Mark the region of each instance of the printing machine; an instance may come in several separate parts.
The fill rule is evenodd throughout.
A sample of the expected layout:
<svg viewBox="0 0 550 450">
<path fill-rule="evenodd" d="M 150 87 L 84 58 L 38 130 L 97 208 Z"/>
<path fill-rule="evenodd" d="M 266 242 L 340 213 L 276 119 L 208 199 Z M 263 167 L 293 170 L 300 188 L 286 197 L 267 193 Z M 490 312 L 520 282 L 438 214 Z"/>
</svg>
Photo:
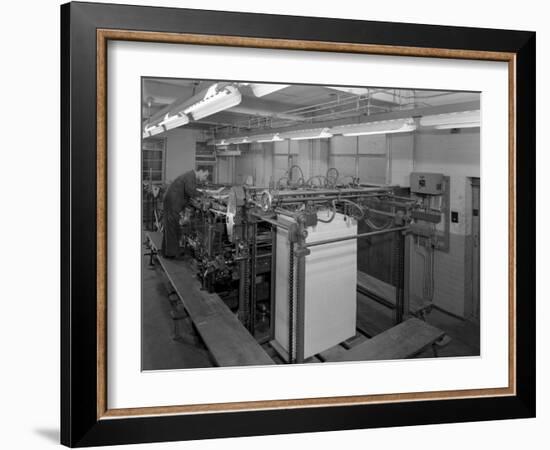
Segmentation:
<svg viewBox="0 0 550 450">
<path fill-rule="evenodd" d="M 330 332 L 331 323 L 355 321 L 355 274 L 348 280 L 337 269 L 346 266 L 349 272 L 356 272 L 357 239 L 389 233 L 395 235 L 392 267 L 397 268 L 393 283 L 396 287 L 395 322 L 400 323 L 409 313 L 408 283 L 410 246 L 414 243 L 432 251 L 436 248 L 444 251 L 448 243 L 449 179 L 441 174 L 412 173 L 410 195 L 396 195 L 396 187 L 365 185 L 353 180 L 345 185 L 327 176 L 312 177 L 318 181 L 309 180 L 266 188 L 246 185 L 225 187 L 221 192 L 205 194 L 193 200 L 182 226 L 181 246 L 192 251 L 198 276 L 204 289 L 216 293 L 236 312 L 239 319 L 254 337 L 263 324 L 270 329 L 267 338 L 283 359 L 291 363 L 302 362 L 321 348 L 313 344 Z M 341 297 L 352 298 L 347 309 L 342 304 L 340 310 L 349 310 L 349 315 L 338 319 L 336 310 L 327 302 L 313 306 L 308 291 L 329 279 L 321 294 L 338 284 L 338 292 L 351 292 Z M 351 244 L 348 249 L 351 259 L 335 253 L 333 249 Z M 336 342 L 327 341 L 326 348 L 354 335 L 349 336 L 334 332 Z M 315 335 L 311 330 L 317 327 L 322 330 Z M 326 311 L 323 317 L 313 311 Z M 316 285 L 307 282 L 315 277 Z M 323 261 L 317 267 L 312 261 Z"/>
</svg>

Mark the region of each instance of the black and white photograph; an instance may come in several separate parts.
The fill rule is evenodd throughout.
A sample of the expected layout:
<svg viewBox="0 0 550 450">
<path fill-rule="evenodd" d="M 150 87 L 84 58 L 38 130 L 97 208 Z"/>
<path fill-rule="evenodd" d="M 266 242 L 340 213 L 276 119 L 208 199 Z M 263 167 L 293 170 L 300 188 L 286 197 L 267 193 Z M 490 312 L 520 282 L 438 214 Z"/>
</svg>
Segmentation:
<svg viewBox="0 0 550 450">
<path fill-rule="evenodd" d="M 431 90 L 402 87 L 272 84 L 238 80 L 179 79 L 142 76 L 141 121 L 142 242 L 141 285 L 141 371 L 295 364 L 319 364 L 415 358 L 479 357 L 481 304 L 480 293 L 480 92 Z"/>
</svg>

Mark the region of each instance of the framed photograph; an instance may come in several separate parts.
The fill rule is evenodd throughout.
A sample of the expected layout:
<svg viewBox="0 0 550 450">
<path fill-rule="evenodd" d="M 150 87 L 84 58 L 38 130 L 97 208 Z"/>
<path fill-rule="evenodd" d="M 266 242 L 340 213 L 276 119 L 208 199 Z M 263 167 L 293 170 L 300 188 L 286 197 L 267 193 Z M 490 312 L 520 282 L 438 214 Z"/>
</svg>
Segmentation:
<svg viewBox="0 0 550 450">
<path fill-rule="evenodd" d="M 86 3 L 71 3 L 61 6 L 62 278 L 61 353 L 62 357 L 61 442 L 71 447 L 535 417 L 535 32 Z"/>
</svg>

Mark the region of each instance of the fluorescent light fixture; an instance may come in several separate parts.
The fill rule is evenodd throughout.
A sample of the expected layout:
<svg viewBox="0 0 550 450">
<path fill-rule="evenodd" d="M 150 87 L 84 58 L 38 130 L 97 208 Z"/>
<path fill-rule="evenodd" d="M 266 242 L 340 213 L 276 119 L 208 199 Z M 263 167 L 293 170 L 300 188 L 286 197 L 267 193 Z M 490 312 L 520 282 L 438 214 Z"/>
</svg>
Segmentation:
<svg viewBox="0 0 550 450">
<path fill-rule="evenodd" d="M 196 103 L 186 108 L 183 112 L 188 115 L 190 114 L 195 121 L 199 120 L 205 117 L 209 116 L 237 105 L 241 102 L 242 98 L 240 91 L 235 87 L 230 85 L 218 90 L 218 84 L 215 84 L 209 88 L 204 98 Z"/>
<path fill-rule="evenodd" d="M 249 143 L 251 142 L 248 137 L 235 137 L 237 138 L 233 138 L 227 139 L 227 143 L 230 144 L 244 144 Z"/>
<path fill-rule="evenodd" d="M 478 122 L 463 122 L 465 123 L 456 124 L 452 124 L 438 125 L 434 126 L 435 129 L 442 130 L 450 129 L 463 128 L 471 128 L 480 127 L 480 123 Z"/>
<path fill-rule="evenodd" d="M 328 128 L 321 128 L 317 129 L 313 129 L 292 131 L 279 134 L 281 138 L 288 138 L 292 140 L 306 140 L 313 139 L 328 138 L 332 137 L 332 133 L 330 132 Z"/>
<path fill-rule="evenodd" d="M 471 127 L 475 125 L 471 124 L 478 124 L 476 126 L 480 126 L 480 110 L 476 110 L 474 111 L 468 111 L 425 116 L 420 119 L 420 125 L 424 127 L 435 127 L 440 129 Z M 447 128 L 438 128 L 442 126 Z"/>
<path fill-rule="evenodd" d="M 227 140 L 223 139 L 215 141 L 214 140 L 214 145 L 217 146 L 228 146 L 229 144 L 229 142 Z"/>
<path fill-rule="evenodd" d="M 274 133 L 276 134 L 271 134 L 252 136 L 249 138 L 254 142 L 262 143 L 283 141 L 285 140 L 281 138 L 278 133 Z"/>
<path fill-rule="evenodd" d="M 407 119 L 402 119 L 382 121 L 364 123 L 339 126 L 331 128 L 330 131 L 334 134 L 341 134 L 345 136 L 355 136 L 368 135 L 389 134 L 415 131 L 416 127 L 413 118 L 405 118 Z"/>
<path fill-rule="evenodd" d="M 158 125 L 162 127 L 162 126 L 169 130 L 185 125 L 189 123 L 189 117 L 184 114 L 180 113 L 175 115 L 169 116 L 168 113 L 165 117 Z"/>
<path fill-rule="evenodd" d="M 165 131 L 164 127 L 160 126 L 146 126 L 143 132 L 143 138 L 145 138 L 157 135 Z"/>
<path fill-rule="evenodd" d="M 256 97 L 262 97 L 278 91 L 290 86 L 289 84 L 269 84 L 251 83 L 249 85 L 252 91 Z"/>
</svg>

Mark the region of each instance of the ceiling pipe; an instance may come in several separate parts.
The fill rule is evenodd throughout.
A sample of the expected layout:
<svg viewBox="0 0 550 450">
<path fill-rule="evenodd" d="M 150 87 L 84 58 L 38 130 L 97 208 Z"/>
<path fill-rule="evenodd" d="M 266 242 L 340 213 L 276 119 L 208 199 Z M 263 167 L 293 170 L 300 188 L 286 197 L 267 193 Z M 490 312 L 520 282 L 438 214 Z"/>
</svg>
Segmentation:
<svg viewBox="0 0 550 450">
<path fill-rule="evenodd" d="M 461 112 L 476 110 L 480 109 L 480 100 L 448 105 L 442 105 L 394 111 L 385 113 L 350 117 L 351 118 L 338 119 L 309 124 L 306 126 L 311 129 L 330 128 L 338 126 L 350 125 L 362 123 L 376 122 L 414 117 Z M 294 126 L 266 129 L 258 129 L 256 134 L 279 133 L 304 130 L 304 124 L 292 125 Z M 222 134 L 216 134 L 216 139 L 235 137 L 251 137 L 255 134 L 249 130 L 243 130 L 243 132 Z"/>
</svg>

